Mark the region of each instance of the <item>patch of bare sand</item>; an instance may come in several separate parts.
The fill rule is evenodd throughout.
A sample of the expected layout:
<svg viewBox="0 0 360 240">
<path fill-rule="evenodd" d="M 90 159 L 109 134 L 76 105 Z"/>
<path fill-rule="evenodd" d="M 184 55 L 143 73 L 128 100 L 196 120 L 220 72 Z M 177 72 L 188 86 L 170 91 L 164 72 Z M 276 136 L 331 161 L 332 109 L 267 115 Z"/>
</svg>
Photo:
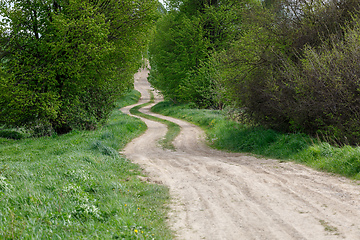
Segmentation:
<svg viewBox="0 0 360 240">
<path fill-rule="evenodd" d="M 124 150 L 126 157 L 139 164 L 150 176 L 153 181 L 163 183 L 170 188 L 170 192 L 174 199 L 170 219 L 171 225 L 176 232 L 178 239 L 218 239 L 257 239 L 261 240 L 286 239 L 307 239 L 311 240 L 330 239 L 360 239 L 360 184 L 347 179 L 316 171 L 294 163 L 281 163 L 277 160 L 261 159 L 241 154 L 235 154 L 218 151 L 208 148 L 204 143 L 204 134 L 198 127 L 180 120 L 151 113 L 149 106 L 140 110 L 145 113 L 173 121 L 181 126 L 182 130 L 174 143 L 177 151 L 164 150 L 158 146 L 157 141 L 164 136 L 167 130 L 165 125 L 145 119 L 141 119 L 148 125 L 148 130 L 140 137 L 131 142 Z M 141 70 L 135 76 L 135 88 L 143 94 L 139 104 L 146 102 L 150 99 L 149 92 L 150 86 L 147 80 L 148 70 Z M 126 114 L 132 106 L 122 109 Z M 157 95 L 157 101 L 162 99 Z"/>
</svg>

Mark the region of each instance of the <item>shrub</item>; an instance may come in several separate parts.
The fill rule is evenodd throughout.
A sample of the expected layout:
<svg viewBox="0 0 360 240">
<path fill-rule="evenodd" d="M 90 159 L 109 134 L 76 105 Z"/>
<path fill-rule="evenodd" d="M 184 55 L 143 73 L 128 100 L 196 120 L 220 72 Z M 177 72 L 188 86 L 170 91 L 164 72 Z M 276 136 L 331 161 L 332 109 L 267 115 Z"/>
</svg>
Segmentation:
<svg viewBox="0 0 360 240">
<path fill-rule="evenodd" d="M 287 102 L 288 106 L 285 111 L 287 116 L 291 120 L 290 127 L 294 129 L 301 129 L 312 135 L 318 135 L 324 138 L 328 138 L 333 142 L 349 144 L 357 144 L 360 139 L 360 128 L 359 124 L 360 118 L 360 71 L 358 67 L 360 63 L 360 26 L 356 18 L 352 25 L 348 25 L 344 34 L 344 40 L 336 38 L 332 39 L 331 45 L 325 43 L 318 48 L 306 47 L 304 51 L 304 56 L 301 60 L 301 63 L 294 67 L 284 66 L 285 72 L 282 77 L 292 91 L 292 94 L 281 99 Z M 277 92 L 278 96 L 282 95 Z"/>
<path fill-rule="evenodd" d="M 12 130 L 0 130 L 0 137 L 4 138 L 13 139 L 17 140 L 23 138 L 23 135 L 20 133 L 16 131 Z"/>
<path fill-rule="evenodd" d="M 249 22 L 242 36 L 222 58 L 223 66 L 222 72 L 223 82 L 227 90 L 226 95 L 241 108 L 256 122 L 268 127 L 287 132 L 300 131 L 329 140 L 335 144 L 357 144 L 360 136 L 359 117 L 359 75 L 358 66 L 360 61 L 359 42 L 360 31 L 358 18 L 352 19 L 360 5 L 355 1 L 350 0 L 338 2 L 329 2 L 320 6 L 317 1 L 303 5 L 293 1 L 284 1 L 276 11 L 257 6 L 249 14 Z M 296 4 L 289 9 L 289 4 Z"/>
</svg>

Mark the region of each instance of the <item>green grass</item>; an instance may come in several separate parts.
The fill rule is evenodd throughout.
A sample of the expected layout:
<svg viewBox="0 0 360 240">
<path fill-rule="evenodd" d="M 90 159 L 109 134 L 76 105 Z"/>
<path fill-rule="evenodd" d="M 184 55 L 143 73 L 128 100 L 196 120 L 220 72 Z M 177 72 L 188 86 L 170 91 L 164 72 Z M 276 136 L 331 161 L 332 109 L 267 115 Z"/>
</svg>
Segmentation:
<svg viewBox="0 0 360 240">
<path fill-rule="evenodd" d="M 273 130 L 260 127 L 255 127 L 235 122 L 230 120 L 220 111 L 192 109 L 187 105 L 175 105 L 167 101 L 156 104 L 151 111 L 186 120 L 202 127 L 206 131 L 208 144 L 217 149 L 235 152 L 244 152 L 282 160 L 283 161 L 293 161 L 304 164 L 317 169 L 338 174 L 355 179 L 360 179 L 360 148 L 348 146 L 341 147 L 335 147 L 325 142 L 321 142 L 306 135 L 298 133 L 294 134 L 286 134 L 277 132 Z"/>
<path fill-rule="evenodd" d="M 152 92 L 150 92 L 151 98 L 151 100 L 147 103 L 142 104 L 134 107 L 130 109 L 130 113 L 150 120 L 159 122 L 164 124 L 167 126 L 168 130 L 166 134 L 163 139 L 160 140 L 159 143 L 164 149 L 175 150 L 175 147 L 172 142 L 177 137 L 180 132 L 180 126 L 172 122 L 159 118 L 149 115 L 143 113 L 138 110 L 154 102 L 154 97 Z"/>
<path fill-rule="evenodd" d="M 141 93 L 135 90 L 133 90 L 133 91 L 123 97 L 122 98 L 120 102 L 119 100 L 116 104 L 116 107 L 119 108 L 120 108 L 137 103 L 139 100 L 141 96 Z"/>
<path fill-rule="evenodd" d="M 167 204 L 169 200 L 168 189 L 164 186 L 141 182 L 137 176 L 142 174 L 138 165 L 133 164 L 118 153 L 129 141 L 145 131 L 146 125 L 141 121 L 121 113 L 118 109 L 122 106 L 136 102 L 139 96 L 133 92 L 131 96 L 127 96 L 124 100 L 118 102 L 116 107 L 106 125 L 95 131 L 74 131 L 68 134 L 59 136 L 14 140 L 0 137 L 0 239 L 172 239 L 172 233 L 167 227 L 166 220 Z"/>
</svg>

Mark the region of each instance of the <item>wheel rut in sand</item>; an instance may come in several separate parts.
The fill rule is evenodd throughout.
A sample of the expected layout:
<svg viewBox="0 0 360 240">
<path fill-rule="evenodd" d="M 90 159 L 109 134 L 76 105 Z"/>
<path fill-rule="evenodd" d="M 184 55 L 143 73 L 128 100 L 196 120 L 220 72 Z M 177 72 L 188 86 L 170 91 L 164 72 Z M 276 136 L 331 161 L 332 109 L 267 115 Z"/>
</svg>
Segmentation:
<svg viewBox="0 0 360 240">
<path fill-rule="evenodd" d="M 167 129 L 164 124 L 141 118 L 147 124 L 148 129 L 143 135 L 129 143 L 124 150 L 126 157 L 138 164 L 145 170 L 154 182 L 161 182 L 169 187 L 172 196 L 174 200 L 171 205 L 170 224 L 175 231 L 178 239 L 224 239 L 228 240 L 249 239 L 269 240 L 278 239 L 307 239 L 311 240 L 330 239 L 348 239 L 355 240 L 360 239 L 360 187 L 359 183 L 340 177 L 316 171 L 301 165 L 288 162 L 284 163 L 270 159 L 261 159 L 241 154 L 227 153 L 211 149 L 204 144 L 204 133 L 197 127 L 184 121 L 149 112 L 152 104 L 139 110 L 144 113 L 174 122 L 181 127 L 180 135 L 175 139 L 174 144 L 176 151 L 164 150 L 158 145 L 157 141 L 165 136 Z M 135 76 L 135 88 L 142 93 L 142 97 L 138 104 L 146 103 L 150 100 L 149 90 L 150 86 L 147 80 L 148 70 L 141 70 Z M 128 114 L 133 105 L 121 109 Z M 162 99 L 155 96 L 155 104 Z"/>
</svg>

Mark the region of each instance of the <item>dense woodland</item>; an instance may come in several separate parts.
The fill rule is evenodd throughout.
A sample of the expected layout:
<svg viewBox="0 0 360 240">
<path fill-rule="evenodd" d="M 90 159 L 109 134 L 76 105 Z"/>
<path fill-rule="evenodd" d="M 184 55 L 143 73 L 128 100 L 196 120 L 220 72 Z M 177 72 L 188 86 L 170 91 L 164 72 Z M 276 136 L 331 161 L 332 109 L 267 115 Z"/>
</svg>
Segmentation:
<svg viewBox="0 0 360 240">
<path fill-rule="evenodd" d="M 31 130 L 36 135 L 47 135 L 55 133 L 66 133 L 73 129 L 94 129 L 106 119 L 113 108 L 113 103 L 129 89 L 133 88 L 133 75 L 139 67 L 142 56 L 147 47 L 149 35 L 159 14 L 159 2 L 154 0 L 0 0 L 0 14 L 1 18 L 0 31 L 0 124 L 9 127 L 24 127 Z"/>
<path fill-rule="evenodd" d="M 302 132 L 328 140 L 336 144 L 358 144 L 360 139 L 360 18 L 360 4 L 355 0 L 171 0 L 167 0 L 168 11 L 157 23 L 155 38 L 150 45 L 150 52 L 152 69 L 150 80 L 152 85 L 162 91 L 163 95 L 175 102 L 196 104 L 200 108 L 227 109 L 231 108 L 241 113 L 242 118 L 256 124 L 287 132 Z"/>
</svg>

